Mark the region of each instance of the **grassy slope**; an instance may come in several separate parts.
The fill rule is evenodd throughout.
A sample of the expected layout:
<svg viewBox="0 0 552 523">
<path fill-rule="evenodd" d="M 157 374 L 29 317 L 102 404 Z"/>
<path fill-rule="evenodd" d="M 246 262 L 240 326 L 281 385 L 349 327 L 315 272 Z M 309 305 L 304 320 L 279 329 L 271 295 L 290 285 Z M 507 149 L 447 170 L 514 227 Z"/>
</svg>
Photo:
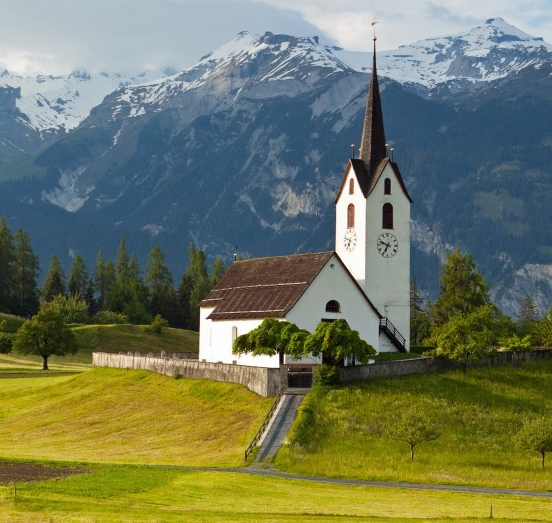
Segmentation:
<svg viewBox="0 0 552 523">
<path fill-rule="evenodd" d="M 277 457 L 277 465 L 283 469 L 306 474 L 382 480 L 488 486 L 525 489 L 552 490 L 552 462 L 544 472 L 539 469 L 539 453 L 516 449 L 512 436 L 521 428 L 524 420 L 538 413 L 552 416 L 552 361 L 525 362 L 523 369 L 515 370 L 507 366 L 469 370 L 466 376 L 459 372 L 376 380 L 332 389 L 318 388 L 313 390 L 304 403 L 290 439 L 294 444 L 284 447 Z M 436 441 L 418 445 L 414 463 L 410 463 L 407 444 L 388 439 L 383 431 L 395 413 L 412 409 L 422 411 L 440 427 L 441 435 Z"/>
<path fill-rule="evenodd" d="M 111 369 L 95 369 L 79 375 L 23 378 L 14 379 L 6 378 L 0 380 L 0 456 L 8 458 L 65 460 L 95 462 L 223 466 L 243 466 L 243 452 L 260 424 L 273 400 L 262 398 L 241 386 L 204 380 L 179 380 L 144 371 L 126 371 Z"/>
<path fill-rule="evenodd" d="M 243 449 L 271 403 L 236 385 L 199 380 L 178 380 L 140 371 L 95 369 L 79 375 L 63 376 L 50 375 L 16 379 L 0 378 L 0 457 L 9 458 L 106 463 L 92 466 L 90 473 L 64 479 L 18 485 L 15 499 L 13 485 L 0 485 L 0 522 L 162 522 L 192 521 L 197 522 L 333 522 L 354 520 L 375 523 L 395 523 L 421 521 L 467 523 L 488 520 L 491 504 L 495 522 L 550 521 L 552 500 L 500 495 L 480 495 L 342 486 L 224 473 L 191 471 L 175 468 L 113 465 L 120 462 L 133 463 L 241 466 Z M 446 482 L 440 474 L 424 476 L 436 451 L 447 452 L 449 472 L 461 472 L 454 453 L 466 457 L 468 439 L 474 428 L 458 428 L 458 422 L 469 427 L 470 421 L 480 423 L 480 442 L 484 447 L 492 436 L 483 434 L 498 422 L 497 432 L 503 429 L 504 410 L 513 414 L 539 409 L 550 400 L 547 388 L 552 372 L 551 362 L 538 367 L 528 365 L 517 374 L 507 367 L 469 373 L 467 378 L 455 373 L 383 380 L 328 391 L 314 390 L 303 412 L 313 408 L 317 413 L 312 449 L 294 449 L 297 465 L 290 464 L 292 448 L 286 447 L 279 461 L 289 468 L 318 464 L 321 473 L 362 477 L 383 476 L 392 479 Z M 406 405 L 424 403 L 431 398 L 434 414 L 444 416 L 442 440 L 453 438 L 454 448 L 435 447 L 440 441 L 420 447 L 413 467 L 408 462 L 407 449 L 365 429 L 379 424 L 372 417 L 376 412 L 380 420 Z M 527 486 L 540 489 L 551 473 L 538 470 L 538 458 L 527 453 L 520 470 L 535 480 Z M 470 466 L 493 475 L 496 468 L 493 462 L 498 443 L 486 454 L 482 454 Z M 508 486 L 516 486 L 516 476 L 508 466 L 502 472 L 512 480 Z"/>
</svg>

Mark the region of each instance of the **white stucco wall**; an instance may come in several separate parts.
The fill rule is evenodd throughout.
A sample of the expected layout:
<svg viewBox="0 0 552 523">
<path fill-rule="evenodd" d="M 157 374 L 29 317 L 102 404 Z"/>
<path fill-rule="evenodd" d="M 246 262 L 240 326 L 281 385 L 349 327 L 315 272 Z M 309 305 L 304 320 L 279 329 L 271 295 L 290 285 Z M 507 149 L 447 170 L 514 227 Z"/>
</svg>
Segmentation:
<svg viewBox="0 0 552 523">
<path fill-rule="evenodd" d="M 379 336 L 379 319 L 339 261 L 334 254 L 301 298 L 284 319 L 312 333 L 322 319 L 345 319 L 351 328 L 358 331 L 361 337 L 378 351 L 395 350 L 384 335 Z M 242 365 L 274 368 L 279 366 L 278 356 L 271 357 L 265 356 L 254 357 L 249 355 L 239 356 L 232 355 L 232 344 L 234 335 L 242 335 L 256 328 L 263 320 L 212 321 L 207 319 L 213 308 L 200 310 L 200 338 L 199 359 L 209 362 L 235 363 Z M 296 363 L 317 364 L 322 361 L 318 358 L 311 357 L 296 361 L 286 356 L 284 363 Z M 329 313 L 325 311 L 327 302 L 331 300 L 339 301 L 341 313 Z"/>
<path fill-rule="evenodd" d="M 366 275 L 365 290 L 372 302 L 383 316 L 388 318 L 406 339 L 408 345 L 410 334 L 410 202 L 402 190 L 391 166 L 388 164 L 374 189 L 367 199 L 366 212 L 366 223 L 375 225 L 367 228 L 366 237 Z M 398 239 L 398 252 L 390 258 L 383 257 L 377 250 L 378 236 L 388 231 Z M 382 207 L 387 202 L 393 204 L 393 229 L 382 229 Z M 384 195 L 384 179 L 388 177 L 391 181 L 391 195 Z"/>
<path fill-rule="evenodd" d="M 366 266 L 365 262 L 366 242 L 366 200 L 359 185 L 353 170 L 351 166 L 348 167 L 345 184 L 336 205 L 335 246 L 335 250 L 353 275 L 362 287 L 364 286 Z M 345 232 L 347 231 L 347 218 L 348 206 L 352 203 L 355 207 L 355 225 L 354 229 L 356 233 L 357 241 L 354 249 L 350 251 L 345 248 L 344 241 Z M 354 190 L 353 195 L 349 194 L 349 185 L 351 178 L 354 179 Z"/>
<path fill-rule="evenodd" d="M 339 261 L 334 254 L 299 301 L 288 314 L 287 319 L 301 327 L 312 332 L 323 319 L 345 319 L 351 328 L 358 331 L 361 338 L 378 350 L 380 345 L 378 333 L 379 319 Z M 326 305 L 329 300 L 336 300 L 341 305 L 341 313 L 329 313 L 325 311 Z"/>
</svg>

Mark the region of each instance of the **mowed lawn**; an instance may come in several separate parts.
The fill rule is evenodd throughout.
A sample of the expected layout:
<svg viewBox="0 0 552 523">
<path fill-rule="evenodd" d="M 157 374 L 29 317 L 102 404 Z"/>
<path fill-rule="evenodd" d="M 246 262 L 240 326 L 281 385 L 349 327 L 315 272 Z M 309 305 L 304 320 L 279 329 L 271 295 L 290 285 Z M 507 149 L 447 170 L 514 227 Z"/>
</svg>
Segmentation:
<svg viewBox="0 0 552 523">
<path fill-rule="evenodd" d="M 499 522 L 544 522 L 552 520 L 552 498 L 344 485 L 243 473 L 243 452 L 274 400 L 260 397 L 239 385 L 200 380 L 176 379 L 144 371 L 96 368 L 57 359 L 50 372 L 41 372 L 37 364 L 13 355 L 0 357 L 0 461 L 32 460 L 38 463 L 79 467 L 79 474 L 58 479 L 0 484 L 0 523 L 199 522 L 329 522 L 362 521 L 373 523 L 439 522 L 471 523 L 492 520 Z M 440 484 L 474 484 L 551 491 L 552 466 L 541 472 L 537 453 L 516 449 L 510 437 L 527 415 L 551 412 L 552 361 L 526 362 L 521 370 L 500 367 L 450 373 L 377 380 L 332 388 L 314 388 L 306 399 L 291 436 L 275 461 L 280 469 L 313 475 Z M 415 463 L 410 463 L 406 445 L 386 439 L 381 429 L 390 416 L 407 408 L 421 408 L 440 425 L 440 439 L 417 447 Z M 207 470 L 203 467 L 238 468 L 236 472 Z"/>
<path fill-rule="evenodd" d="M 219 466 L 243 466 L 243 453 L 265 416 L 273 400 L 261 397 L 238 385 L 201 380 L 176 379 L 145 371 L 130 371 L 114 369 L 97 368 L 80 374 L 35 376 L 26 378 L 0 378 L 0 456 L 4 458 L 60 460 L 68 461 Z"/>
<path fill-rule="evenodd" d="M 302 404 L 298 418 L 288 438 L 288 444 L 277 455 L 276 464 L 280 468 L 302 474 L 375 480 L 436 484 L 463 485 L 552 491 L 552 452 L 548 456 L 547 466 L 543 472 L 540 467 L 540 453 L 521 449 L 516 444 L 515 437 L 527 419 L 542 415 L 552 418 L 552 359 L 525 362 L 520 370 L 506 365 L 468 370 L 465 376 L 462 371 L 374 380 L 332 388 L 314 388 Z M 416 446 L 414 463 L 410 462 L 409 448 L 406 443 L 390 439 L 386 434 L 386 427 L 392 424 L 394 416 L 402 412 L 415 410 L 435 424 L 440 432 L 439 439 Z"/>
</svg>

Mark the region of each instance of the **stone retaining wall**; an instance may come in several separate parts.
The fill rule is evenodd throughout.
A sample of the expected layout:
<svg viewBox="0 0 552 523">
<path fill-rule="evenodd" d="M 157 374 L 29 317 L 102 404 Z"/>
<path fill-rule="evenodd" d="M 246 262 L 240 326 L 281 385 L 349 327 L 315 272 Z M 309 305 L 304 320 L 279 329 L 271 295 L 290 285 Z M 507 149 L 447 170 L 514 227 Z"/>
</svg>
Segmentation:
<svg viewBox="0 0 552 523">
<path fill-rule="evenodd" d="M 264 397 L 276 396 L 281 386 L 281 373 L 279 368 L 254 367 L 214 363 L 201 362 L 196 360 L 158 355 L 145 355 L 130 353 L 125 354 L 103 353 L 93 353 L 93 367 L 104 367 L 147 370 L 169 376 L 198 379 L 205 378 L 212 379 L 217 381 L 238 383 L 247 387 L 254 392 Z"/>
</svg>

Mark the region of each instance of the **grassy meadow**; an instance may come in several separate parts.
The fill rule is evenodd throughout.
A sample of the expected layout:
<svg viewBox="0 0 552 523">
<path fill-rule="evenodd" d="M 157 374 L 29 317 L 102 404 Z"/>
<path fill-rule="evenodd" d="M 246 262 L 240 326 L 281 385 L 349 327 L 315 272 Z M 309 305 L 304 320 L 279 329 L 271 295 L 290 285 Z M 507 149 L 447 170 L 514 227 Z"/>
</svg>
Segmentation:
<svg viewBox="0 0 552 523">
<path fill-rule="evenodd" d="M 518 449 L 513 439 L 525 420 L 538 414 L 552 415 L 552 360 L 526 361 L 520 370 L 506 366 L 472 369 L 465 375 L 460 371 L 437 374 L 380 379 L 333 388 L 314 388 L 306 398 L 285 447 L 277 455 L 276 464 L 280 468 L 302 474 L 403 482 L 464 485 L 550 491 L 552 487 L 552 453 L 545 471 L 540 470 L 540 453 Z M 415 460 L 411 463 L 407 444 L 387 438 L 385 429 L 397 413 L 411 410 L 420 412 L 438 426 L 441 435 L 437 440 L 420 444 L 415 449 Z"/>
<path fill-rule="evenodd" d="M 76 326 L 80 352 L 68 358 L 51 357 L 49 371 L 42 371 L 40 358 L 0 354 L 0 523 L 201 522 L 322 522 L 364 521 L 372 523 L 440 522 L 471 523 L 493 519 L 500 522 L 543 522 L 552 520 L 552 497 L 538 497 L 344 485 L 244 473 L 243 453 L 272 403 L 272 398 L 262 398 L 239 385 L 201 380 L 178 379 L 138 370 L 91 368 L 91 352 L 96 351 L 187 352 L 198 343 L 193 333 L 169 331 L 161 336 L 144 332 L 142 327 L 118 326 Z M 331 388 L 314 388 L 307 396 L 287 442 L 274 461 L 278 469 L 310 476 L 432 484 L 470 485 L 552 491 L 552 455 L 545 471 L 540 471 L 539 454 L 516 449 L 511 438 L 526 417 L 536 413 L 552 414 L 552 361 L 526 362 L 521 370 L 503 367 L 470 370 L 465 376 L 460 372 L 376 380 Z M 418 445 L 414 463 L 410 463 L 406 444 L 386 439 L 383 428 L 393 414 L 409 408 L 420 409 L 438 424 L 442 435 L 435 441 Z M 2 466 L 21 462 L 80 468 L 78 475 L 39 481 L 2 482 Z"/>
</svg>

